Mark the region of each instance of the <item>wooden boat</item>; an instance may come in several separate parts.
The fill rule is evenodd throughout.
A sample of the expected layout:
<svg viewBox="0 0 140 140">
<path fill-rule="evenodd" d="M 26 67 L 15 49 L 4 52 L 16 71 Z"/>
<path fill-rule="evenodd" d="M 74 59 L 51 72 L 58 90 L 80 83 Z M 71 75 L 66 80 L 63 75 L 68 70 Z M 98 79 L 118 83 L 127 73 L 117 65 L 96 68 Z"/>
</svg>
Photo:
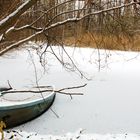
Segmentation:
<svg viewBox="0 0 140 140">
<path fill-rule="evenodd" d="M 33 119 L 37 117 L 43 113 L 47 110 L 48 110 L 50 106 L 51 106 L 54 101 L 55 97 L 55 93 L 53 92 L 51 93 L 18 93 L 12 93 L 6 94 L 0 97 L 0 121 L 4 121 L 6 124 L 6 128 L 10 128 L 24 123 Z"/>
</svg>

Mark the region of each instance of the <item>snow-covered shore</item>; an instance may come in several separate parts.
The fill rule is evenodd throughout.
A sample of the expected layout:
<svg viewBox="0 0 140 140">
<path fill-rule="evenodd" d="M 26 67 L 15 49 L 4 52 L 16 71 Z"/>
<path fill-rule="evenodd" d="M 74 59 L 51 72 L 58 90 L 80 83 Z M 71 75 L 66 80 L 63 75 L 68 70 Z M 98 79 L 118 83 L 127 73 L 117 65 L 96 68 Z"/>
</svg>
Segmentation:
<svg viewBox="0 0 140 140">
<path fill-rule="evenodd" d="M 61 135 L 39 135 L 37 132 L 31 133 L 24 132 L 20 131 L 13 130 L 5 132 L 5 139 L 3 140 L 12 140 L 10 139 L 15 140 L 140 140 L 140 135 L 136 134 L 126 134 L 128 133 L 122 134 L 103 134 L 105 135 L 97 134 L 84 134 L 84 132 L 80 131 L 80 130 L 75 133 L 69 133 Z"/>
</svg>

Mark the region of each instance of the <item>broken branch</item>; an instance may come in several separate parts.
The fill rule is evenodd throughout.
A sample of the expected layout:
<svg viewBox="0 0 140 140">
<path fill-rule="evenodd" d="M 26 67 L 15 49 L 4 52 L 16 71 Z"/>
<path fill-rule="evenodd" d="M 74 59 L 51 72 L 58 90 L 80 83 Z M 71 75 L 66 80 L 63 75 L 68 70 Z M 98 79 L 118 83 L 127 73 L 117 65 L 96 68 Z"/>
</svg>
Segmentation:
<svg viewBox="0 0 140 140">
<path fill-rule="evenodd" d="M 83 95 L 83 93 L 77 92 L 67 92 L 66 90 L 78 89 L 86 86 L 88 84 L 85 84 L 83 85 L 71 87 L 68 87 L 57 90 L 53 89 L 45 89 L 41 90 L 41 88 L 45 88 L 45 86 L 42 86 L 34 87 L 40 90 L 11 90 L 13 89 L 6 91 L 2 91 L 0 96 L 2 96 L 9 93 L 40 93 L 49 92 L 53 92 L 61 94 L 70 95 L 70 96 L 77 95 Z"/>
</svg>

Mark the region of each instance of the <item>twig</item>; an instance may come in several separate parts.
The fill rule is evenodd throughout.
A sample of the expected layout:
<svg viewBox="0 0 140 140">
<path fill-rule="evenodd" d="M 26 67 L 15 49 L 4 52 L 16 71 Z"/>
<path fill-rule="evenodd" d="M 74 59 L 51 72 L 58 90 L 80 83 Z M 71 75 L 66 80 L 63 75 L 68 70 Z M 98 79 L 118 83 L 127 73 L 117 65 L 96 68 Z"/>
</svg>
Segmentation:
<svg viewBox="0 0 140 140">
<path fill-rule="evenodd" d="M 58 114 L 51 108 L 49 109 L 54 113 L 57 118 L 60 118 Z"/>
<path fill-rule="evenodd" d="M 7 81 L 9 86 L 9 90 L 13 89 L 9 81 L 10 80 Z"/>
<path fill-rule="evenodd" d="M 10 84 L 9 80 L 7 81 L 9 86 L 10 87 L 0 87 L 0 92 L 7 91 L 13 89 L 11 85 Z"/>
<path fill-rule="evenodd" d="M 85 85 L 71 87 L 67 87 L 59 90 L 59 92 L 65 90 L 73 89 L 82 88 L 86 86 L 88 84 L 83 84 Z"/>
<path fill-rule="evenodd" d="M 39 86 L 39 88 L 49 88 L 53 86 L 51 86 Z M 38 88 L 38 86 L 34 86 L 36 87 L 32 87 L 34 88 Z"/>
</svg>

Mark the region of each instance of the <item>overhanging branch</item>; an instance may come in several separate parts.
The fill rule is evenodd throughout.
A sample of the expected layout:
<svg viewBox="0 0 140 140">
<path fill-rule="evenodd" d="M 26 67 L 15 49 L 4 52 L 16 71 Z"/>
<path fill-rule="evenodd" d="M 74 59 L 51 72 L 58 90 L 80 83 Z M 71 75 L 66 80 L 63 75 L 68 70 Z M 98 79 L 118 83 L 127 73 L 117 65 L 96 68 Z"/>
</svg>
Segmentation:
<svg viewBox="0 0 140 140">
<path fill-rule="evenodd" d="M 28 0 L 25 2 L 20 6 L 13 12 L 7 16 L 7 17 L 0 21 L 0 34 L 2 34 L 8 29 L 12 26 L 13 26 L 13 25 L 24 12 L 28 10 L 31 6 L 35 4 L 38 0 Z"/>
</svg>

